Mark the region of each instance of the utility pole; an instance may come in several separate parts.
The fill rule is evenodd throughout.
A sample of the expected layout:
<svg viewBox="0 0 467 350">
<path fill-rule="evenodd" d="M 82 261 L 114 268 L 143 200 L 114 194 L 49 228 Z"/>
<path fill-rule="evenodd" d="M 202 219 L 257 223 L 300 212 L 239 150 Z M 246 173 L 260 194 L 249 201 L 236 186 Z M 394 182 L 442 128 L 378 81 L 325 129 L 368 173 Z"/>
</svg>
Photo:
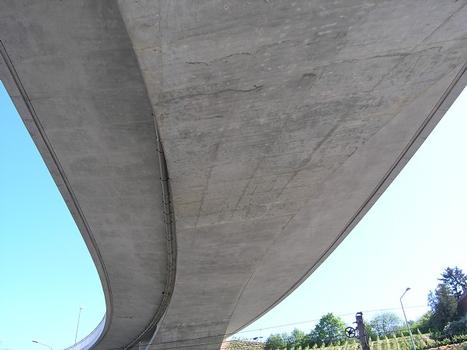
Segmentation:
<svg viewBox="0 0 467 350">
<path fill-rule="evenodd" d="M 363 316 L 362 312 L 357 312 L 356 315 L 356 320 L 358 336 L 362 349 L 363 350 L 370 350 L 368 333 L 367 335 L 364 324 L 363 320 Z"/>
</svg>

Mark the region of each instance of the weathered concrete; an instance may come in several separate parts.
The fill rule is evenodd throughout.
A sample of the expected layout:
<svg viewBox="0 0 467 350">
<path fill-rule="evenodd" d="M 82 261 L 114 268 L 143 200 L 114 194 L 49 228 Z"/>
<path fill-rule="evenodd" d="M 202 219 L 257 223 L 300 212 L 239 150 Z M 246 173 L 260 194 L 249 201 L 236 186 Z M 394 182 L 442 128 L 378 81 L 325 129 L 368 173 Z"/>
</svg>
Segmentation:
<svg viewBox="0 0 467 350">
<path fill-rule="evenodd" d="M 168 284 L 168 254 L 166 234 L 162 209 L 161 186 L 152 111 L 133 50 L 116 3 L 112 1 L 16 1 L 0 1 L 0 39 L 4 46 L 2 53 L 6 60 L 0 63 L 1 76 L 23 119 L 47 164 L 80 229 L 98 269 L 107 302 L 107 309 L 105 333 L 98 349 L 119 348 L 138 339 L 148 326 L 149 333 L 160 316 L 165 292 L 173 287 Z"/>
<path fill-rule="evenodd" d="M 467 50 L 466 2 L 412 1 L 200 1 L 143 1 L 119 2 L 148 90 L 166 151 L 174 198 L 179 256 L 174 296 L 156 338 L 159 348 L 205 343 L 198 349 L 219 348 L 218 341 L 213 335 L 234 332 L 267 310 L 303 280 L 341 240 L 362 213 L 361 208 L 374 194 L 465 61 Z M 197 341 L 170 342 L 201 337 Z"/>
<path fill-rule="evenodd" d="M 316 1 L 124 0 L 117 2 L 131 42 L 123 31 L 114 2 L 79 1 L 66 4 L 44 0 L 29 6 L 39 7 L 33 12 L 9 2 L 2 13 L 1 36 L 73 191 L 91 228 L 107 270 L 118 270 L 121 257 L 131 261 L 139 250 L 120 250 L 101 226 L 114 224 L 105 220 L 126 213 L 129 220 L 118 220 L 113 227 L 124 244 L 143 244 L 141 260 L 152 259 L 148 265 L 122 269 L 137 285 L 119 307 L 131 309 L 139 328 L 158 312 L 166 311 L 153 341 L 159 348 L 219 349 L 223 337 L 253 321 L 287 295 L 326 258 L 370 207 L 417 148 L 467 82 L 465 75 L 459 75 L 467 56 L 467 1 L 412 0 L 382 1 Z M 151 108 L 155 114 L 164 147 L 170 177 L 177 230 L 177 276 L 168 310 L 159 306 L 167 257 L 163 247 L 162 216 L 156 205 L 160 199 L 156 159 L 149 154 L 155 145 L 153 131 L 149 132 Z M 99 212 L 105 193 L 94 179 L 104 177 L 99 184 L 117 180 L 121 191 L 135 185 L 130 178 L 105 176 L 106 162 L 118 160 L 126 164 L 124 172 L 143 172 L 144 187 L 133 188 L 132 201 Z M 112 128 L 113 112 L 148 126 L 133 131 L 134 138 L 122 138 L 108 144 L 104 141 L 121 130 Z M 118 340 L 121 345 L 142 332 L 135 327 L 116 335 L 113 322 L 98 348 Z M 127 279 L 114 277 L 108 284 L 117 288 L 125 294 Z M 103 156 L 92 163 L 76 161 L 89 153 Z M 96 95 L 106 100 L 96 111 Z M 77 127 L 83 137 L 68 138 Z M 133 215 L 143 215 L 143 228 Z M 128 150 L 112 157 L 118 147 Z M 142 229 L 154 228 L 152 237 Z M 143 78 L 152 107 L 148 105 Z M 128 46 L 132 45 L 139 64 Z M 152 306 L 142 311 L 140 305 Z"/>
</svg>

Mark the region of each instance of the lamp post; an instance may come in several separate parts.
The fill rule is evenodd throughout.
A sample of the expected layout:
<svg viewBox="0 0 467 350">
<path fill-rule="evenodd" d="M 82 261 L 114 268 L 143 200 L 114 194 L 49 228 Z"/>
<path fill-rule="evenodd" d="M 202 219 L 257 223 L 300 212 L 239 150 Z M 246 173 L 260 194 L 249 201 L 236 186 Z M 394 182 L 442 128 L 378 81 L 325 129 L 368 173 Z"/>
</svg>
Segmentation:
<svg viewBox="0 0 467 350">
<path fill-rule="evenodd" d="M 32 342 L 43 346 L 49 348 L 51 350 L 53 350 L 52 346 L 42 343 L 36 340 L 32 340 Z"/>
<path fill-rule="evenodd" d="M 400 298 L 400 302 L 404 318 L 406 326 L 408 330 L 411 339 L 412 347 L 413 345 L 413 350 L 416 350 L 416 346 L 415 343 L 411 330 L 409 326 L 404 308 L 402 301 L 402 299 L 406 293 L 410 290 L 410 287 L 407 287 L 403 294 L 402 294 Z"/>
<path fill-rule="evenodd" d="M 80 306 L 79 311 L 77 323 L 76 329 L 75 336 L 74 344 L 76 345 L 77 341 L 77 337 L 79 328 L 80 318 L 81 312 L 83 308 L 81 307 Z"/>
</svg>

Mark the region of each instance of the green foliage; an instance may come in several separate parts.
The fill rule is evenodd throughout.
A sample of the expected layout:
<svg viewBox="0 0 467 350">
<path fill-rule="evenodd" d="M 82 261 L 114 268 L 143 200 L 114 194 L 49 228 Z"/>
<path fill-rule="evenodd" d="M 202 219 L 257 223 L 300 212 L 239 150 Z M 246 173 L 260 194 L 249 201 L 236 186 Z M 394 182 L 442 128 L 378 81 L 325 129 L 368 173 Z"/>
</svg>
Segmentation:
<svg viewBox="0 0 467 350">
<path fill-rule="evenodd" d="M 456 297 L 452 294 L 450 289 L 448 285 L 440 283 L 434 292 L 430 291 L 428 299 L 429 306 L 430 306 L 433 314 L 431 318 L 430 323 L 431 328 L 437 331 L 441 332 L 448 323 L 457 319 L 458 318 L 457 307 L 457 301 Z"/>
<path fill-rule="evenodd" d="M 447 336 L 452 337 L 456 335 L 460 335 L 465 334 L 467 333 L 467 318 L 463 318 L 457 321 L 452 321 L 447 324 L 444 329 L 444 332 Z"/>
<path fill-rule="evenodd" d="M 265 350 L 275 350 L 282 349 L 287 347 L 287 340 L 288 336 L 283 334 L 272 334 L 267 338 L 265 346 Z"/>
<path fill-rule="evenodd" d="M 432 311 L 428 311 L 417 320 L 413 323 L 412 322 L 411 327 L 412 331 L 417 331 L 423 333 L 427 333 L 430 331 L 431 323 L 431 319 L 433 315 Z"/>
<path fill-rule="evenodd" d="M 448 267 L 443 271 L 442 276 L 439 280 L 445 285 L 447 286 L 453 296 L 458 300 L 462 294 L 465 289 L 467 289 L 467 277 L 459 267 L 450 268 Z"/>
<path fill-rule="evenodd" d="M 391 312 L 385 312 L 377 315 L 370 321 L 370 325 L 373 331 L 380 337 L 389 335 L 397 331 L 401 328 L 402 324 L 402 320 L 395 314 Z"/>
<path fill-rule="evenodd" d="M 368 336 L 370 340 L 376 340 L 377 334 L 370 323 L 366 321 L 364 321 L 364 325 L 365 331 Z"/>
<path fill-rule="evenodd" d="M 293 348 L 296 349 L 307 346 L 308 344 L 308 337 L 304 334 L 306 333 L 296 328 L 292 331 L 291 335 L 287 337 L 287 348 L 289 349 Z"/>
<path fill-rule="evenodd" d="M 393 335 L 393 339 L 391 339 L 392 349 L 393 350 L 401 350 L 401 346 L 400 345 L 397 337 L 395 333 Z"/>
<path fill-rule="evenodd" d="M 312 343 L 318 343 L 327 345 L 344 340 L 345 336 L 344 329 L 345 331 L 345 325 L 343 321 L 338 317 L 334 316 L 331 312 L 322 317 L 309 336 Z"/>
</svg>

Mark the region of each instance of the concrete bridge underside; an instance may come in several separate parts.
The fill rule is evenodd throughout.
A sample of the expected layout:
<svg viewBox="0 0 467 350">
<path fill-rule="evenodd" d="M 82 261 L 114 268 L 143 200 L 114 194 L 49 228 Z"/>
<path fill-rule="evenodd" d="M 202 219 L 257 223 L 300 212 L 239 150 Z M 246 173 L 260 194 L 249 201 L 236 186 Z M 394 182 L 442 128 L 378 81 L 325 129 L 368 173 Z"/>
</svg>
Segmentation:
<svg viewBox="0 0 467 350">
<path fill-rule="evenodd" d="M 0 77 L 6 86 L 73 215 L 96 264 L 106 297 L 107 311 L 104 329 L 94 349 L 124 349 L 151 340 L 157 349 L 219 349 L 225 336 L 242 328 L 273 307 L 309 276 L 345 237 L 402 168 L 466 84 L 465 63 L 467 55 L 467 0 L 327 1 L 132 0 L 110 1 L 0 0 Z"/>
</svg>

